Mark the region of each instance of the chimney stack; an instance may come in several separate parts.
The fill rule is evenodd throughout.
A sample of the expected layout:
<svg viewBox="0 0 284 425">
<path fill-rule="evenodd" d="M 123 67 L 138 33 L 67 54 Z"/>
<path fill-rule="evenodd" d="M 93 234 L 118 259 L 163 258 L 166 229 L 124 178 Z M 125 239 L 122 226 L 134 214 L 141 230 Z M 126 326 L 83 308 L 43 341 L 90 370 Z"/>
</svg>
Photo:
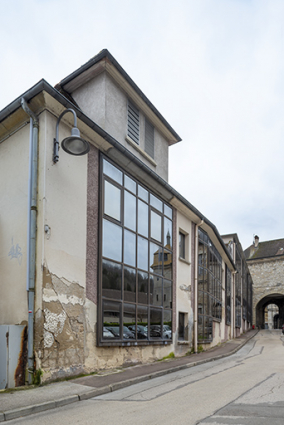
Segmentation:
<svg viewBox="0 0 284 425">
<path fill-rule="evenodd" d="M 259 238 L 256 234 L 254 237 L 254 247 L 257 248 L 259 243 Z"/>
</svg>

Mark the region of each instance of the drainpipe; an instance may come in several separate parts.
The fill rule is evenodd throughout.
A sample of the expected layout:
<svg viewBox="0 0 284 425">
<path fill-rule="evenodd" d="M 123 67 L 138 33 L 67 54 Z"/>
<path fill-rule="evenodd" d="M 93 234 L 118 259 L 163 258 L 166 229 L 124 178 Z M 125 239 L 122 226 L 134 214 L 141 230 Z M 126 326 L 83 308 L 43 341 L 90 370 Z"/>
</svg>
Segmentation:
<svg viewBox="0 0 284 425">
<path fill-rule="evenodd" d="M 197 353 L 197 349 L 198 325 L 198 229 L 204 222 L 204 220 L 201 220 L 200 223 L 196 224 L 195 231 L 195 270 L 194 291 L 194 341 L 194 352 Z"/>
<path fill-rule="evenodd" d="M 21 105 L 23 109 L 30 117 L 30 146 L 29 169 L 28 198 L 28 214 L 27 257 L 27 280 L 28 302 L 28 383 L 33 384 L 34 366 L 34 352 L 33 348 L 34 342 L 34 305 L 35 283 L 36 261 L 36 237 L 37 215 L 37 183 L 38 161 L 38 134 L 39 124 L 38 119 L 28 106 L 24 98 L 21 98 Z"/>
</svg>

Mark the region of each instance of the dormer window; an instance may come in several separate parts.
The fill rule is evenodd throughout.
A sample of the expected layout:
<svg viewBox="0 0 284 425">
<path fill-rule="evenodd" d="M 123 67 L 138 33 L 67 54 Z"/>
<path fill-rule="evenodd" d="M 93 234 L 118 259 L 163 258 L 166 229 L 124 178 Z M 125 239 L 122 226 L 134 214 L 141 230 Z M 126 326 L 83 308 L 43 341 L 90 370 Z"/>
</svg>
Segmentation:
<svg viewBox="0 0 284 425">
<path fill-rule="evenodd" d="M 135 143 L 139 144 L 139 111 L 129 100 L 128 102 L 128 135 Z"/>
</svg>

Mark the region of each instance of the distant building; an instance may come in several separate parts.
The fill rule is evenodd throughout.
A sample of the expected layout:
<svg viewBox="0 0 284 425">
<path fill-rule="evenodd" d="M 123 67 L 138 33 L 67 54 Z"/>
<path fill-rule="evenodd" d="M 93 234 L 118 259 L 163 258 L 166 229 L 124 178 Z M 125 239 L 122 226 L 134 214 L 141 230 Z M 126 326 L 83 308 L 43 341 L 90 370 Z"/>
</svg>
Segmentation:
<svg viewBox="0 0 284 425">
<path fill-rule="evenodd" d="M 269 328 L 273 326 L 275 328 L 281 328 L 284 323 L 284 239 L 280 239 L 260 242 L 259 237 L 255 235 L 253 244 L 244 251 L 246 259 L 254 284 L 253 311 L 253 323 L 257 326 L 263 328 Z M 273 306 L 277 306 L 277 310 Z M 272 316 L 273 311 L 273 320 Z"/>
</svg>

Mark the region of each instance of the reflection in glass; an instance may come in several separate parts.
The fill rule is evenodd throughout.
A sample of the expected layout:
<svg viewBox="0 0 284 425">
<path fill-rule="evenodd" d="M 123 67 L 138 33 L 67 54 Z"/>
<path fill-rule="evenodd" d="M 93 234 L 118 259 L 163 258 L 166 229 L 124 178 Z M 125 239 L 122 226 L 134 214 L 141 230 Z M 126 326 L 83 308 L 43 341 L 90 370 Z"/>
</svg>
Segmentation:
<svg viewBox="0 0 284 425">
<path fill-rule="evenodd" d="M 136 234 L 127 230 L 124 230 L 124 263 L 135 267 L 136 263 Z"/>
<path fill-rule="evenodd" d="M 171 219 L 172 219 L 172 209 L 165 204 L 164 205 L 164 214 Z"/>
<path fill-rule="evenodd" d="M 156 209 L 161 212 L 163 212 L 163 204 L 158 198 L 151 194 L 150 195 L 150 205 L 154 207 Z"/>
<path fill-rule="evenodd" d="M 172 337 L 172 314 L 170 310 L 164 310 L 163 327 L 163 338 L 166 339 L 171 339 Z"/>
<path fill-rule="evenodd" d="M 145 270 L 148 270 L 148 240 L 138 236 L 138 259 L 137 257 L 138 264 L 138 268 Z"/>
<path fill-rule="evenodd" d="M 111 262 L 112 261 L 103 260 L 102 265 L 102 295 L 108 298 L 121 299 L 121 293 L 122 271 L 122 266 L 119 264 Z"/>
<path fill-rule="evenodd" d="M 144 304 L 148 304 L 148 273 L 144 273 L 140 271 L 138 273 L 138 303 Z"/>
<path fill-rule="evenodd" d="M 163 294 L 164 308 L 172 308 L 172 286 L 171 281 L 164 279 L 163 282 Z"/>
<path fill-rule="evenodd" d="M 162 311 L 163 310 L 159 309 L 150 308 L 150 337 L 153 338 L 157 339 L 157 338 L 161 339 L 162 337 Z"/>
<path fill-rule="evenodd" d="M 119 188 L 105 180 L 105 186 L 104 207 L 104 213 L 109 216 L 110 216 L 119 221 L 121 221 L 121 191 Z"/>
<path fill-rule="evenodd" d="M 113 334 L 115 338 L 120 338 L 120 329 L 121 307 L 121 303 L 114 302 L 110 301 L 103 301 L 103 327 L 107 328 Z"/>
<path fill-rule="evenodd" d="M 163 276 L 168 279 L 172 279 L 172 252 L 167 250 L 168 249 L 164 249 L 163 260 L 164 260 L 163 267 Z"/>
<path fill-rule="evenodd" d="M 162 286 L 163 281 L 162 278 L 154 275 L 150 275 L 150 304 L 157 306 L 162 306 L 163 304 L 163 296 L 162 298 L 163 293 L 162 288 L 163 290 L 163 284 Z"/>
<path fill-rule="evenodd" d="M 103 222 L 103 256 L 118 261 L 122 262 L 122 228 L 119 226 L 109 221 L 104 219 Z"/>
<path fill-rule="evenodd" d="M 136 313 L 136 309 L 135 305 L 131 304 L 126 304 L 125 302 L 124 306 L 123 321 L 123 339 L 135 339 L 135 333 Z"/>
<path fill-rule="evenodd" d="M 162 247 L 152 242 L 150 242 L 150 271 L 154 272 L 154 273 L 162 275 L 163 257 L 163 251 Z"/>
<path fill-rule="evenodd" d="M 121 185 L 122 185 L 122 172 L 119 170 L 114 166 L 104 159 L 103 162 L 103 172 L 104 174 L 109 176 L 110 177 L 114 180 Z"/>
<path fill-rule="evenodd" d="M 126 301 L 135 302 L 136 300 L 136 270 L 129 267 L 124 267 L 124 300 Z"/>
<path fill-rule="evenodd" d="M 148 191 L 142 187 L 143 186 L 138 185 L 138 196 L 146 202 L 148 202 Z"/>
<path fill-rule="evenodd" d="M 138 338 L 140 339 L 144 339 L 147 338 L 148 334 L 148 307 L 144 306 L 138 306 L 137 311 L 137 327 L 140 334 L 140 335 L 138 333 Z"/>
<path fill-rule="evenodd" d="M 162 218 L 162 217 L 153 211 L 151 211 L 151 238 L 152 238 L 160 242 L 161 242 Z"/>
<path fill-rule="evenodd" d="M 130 191 L 136 195 L 136 182 L 130 178 L 126 175 L 124 177 L 124 182 L 125 188 L 126 188 Z"/>
<path fill-rule="evenodd" d="M 172 223 L 169 219 L 165 218 L 164 219 L 164 239 L 163 243 L 165 247 L 171 250 L 172 250 Z M 183 258 L 185 258 L 184 256 Z"/>
<path fill-rule="evenodd" d="M 148 205 L 143 202 L 139 200 L 138 201 L 138 233 L 146 237 L 148 237 Z"/>
<path fill-rule="evenodd" d="M 124 225 L 134 231 L 136 230 L 136 197 L 129 193 L 129 192 L 125 191 L 124 194 Z"/>
</svg>

